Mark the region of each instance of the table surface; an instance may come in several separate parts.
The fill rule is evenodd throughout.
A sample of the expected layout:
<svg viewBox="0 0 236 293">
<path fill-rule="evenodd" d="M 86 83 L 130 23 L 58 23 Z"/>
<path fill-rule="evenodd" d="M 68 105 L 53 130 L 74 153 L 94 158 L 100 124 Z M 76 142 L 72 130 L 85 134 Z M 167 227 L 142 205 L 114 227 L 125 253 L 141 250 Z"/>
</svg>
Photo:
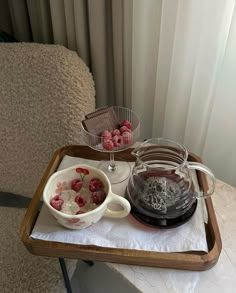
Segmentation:
<svg viewBox="0 0 236 293">
<path fill-rule="evenodd" d="M 236 188 L 233 187 L 217 179 L 215 192 L 212 196 L 214 206 L 222 238 L 222 251 L 217 264 L 214 267 L 207 271 L 197 272 L 147 267 L 116 264 L 107 263 L 108 266 L 119 273 L 130 282 L 138 289 L 142 292 L 154 293 L 177 292 L 185 293 L 198 292 L 204 293 L 205 292 L 220 292 L 229 293 L 236 292 Z"/>
</svg>

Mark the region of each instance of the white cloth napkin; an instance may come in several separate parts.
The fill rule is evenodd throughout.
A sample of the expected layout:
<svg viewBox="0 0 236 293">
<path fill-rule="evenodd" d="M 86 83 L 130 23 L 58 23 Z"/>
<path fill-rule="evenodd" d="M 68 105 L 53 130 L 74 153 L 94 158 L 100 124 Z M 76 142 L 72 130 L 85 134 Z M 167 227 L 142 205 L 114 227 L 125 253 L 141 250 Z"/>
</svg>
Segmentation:
<svg viewBox="0 0 236 293">
<path fill-rule="evenodd" d="M 196 211 L 192 218 L 185 224 L 176 228 L 165 230 L 161 230 L 149 227 L 140 223 L 131 216 L 121 219 L 112 219 L 103 217 L 99 222 L 83 230 L 69 230 L 59 225 L 49 212 L 44 204 L 32 232 L 31 237 L 35 239 L 84 245 L 94 245 L 102 247 L 120 248 L 149 251 L 171 252 L 192 251 L 190 250 L 201 251 L 208 251 L 204 224 L 204 201 L 200 200 Z M 81 163 L 85 163 L 93 166 L 97 166 L 98 162 L 96 161 L 73 157 L 65 156 L 62 161 L 58 169 L 59 170 Z M 112 185 L 112 192 L 123 196 L 129 179 L 121 183 Z M 198 188 L 197 183 L 196 174 L 194 173 L 195 178 L 194 180 L 195 188 Z"/>
</svg>

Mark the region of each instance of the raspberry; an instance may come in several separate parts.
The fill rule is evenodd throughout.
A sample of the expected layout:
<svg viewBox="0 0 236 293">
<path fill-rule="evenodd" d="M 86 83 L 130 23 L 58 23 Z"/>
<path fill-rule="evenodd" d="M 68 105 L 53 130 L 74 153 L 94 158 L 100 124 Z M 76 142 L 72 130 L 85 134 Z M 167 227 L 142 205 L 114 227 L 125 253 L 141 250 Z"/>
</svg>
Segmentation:
<svg viewBox="0 0 236 293">
<path fill-rule="evenodd" d="M 53 197 L 50 201 L 50 205 L 54 208 L 59 211 L 62 209 L 62 204 L 63 206 L 64 201 L 61 197 L 60 195 L 57 195 Z"/>
<path fill-rule="evenodd" d="M 128 120 L 124 120 L 121 122 L 121 126 L 125 126 L 129 129 L 133 128 L 132 127 L 131 122 Z"/>
<path fill-rule="evenodd" d="M 111 139 L 112 137 L 112 135 L 110 131 L 106 130 L 102 132 L 101 137 L 104 139 Z"/>
<path fill-rule="evenodd" d="M 94 192 L 91 194 L 91 199 L 93 202 L 93 203 L 97 204 L 97 205 L 102 203 L 105 199 L 106 198 L 106 194 L 103 190 L 99 190 Z"/>
<path fill-rule="evenodd" d="M 92 192 L 96 191 L 102 188 L 103 186 L 102 181 L 101 183 L 100 179 L 96 178 L 92 178 L 89 183 L 89 190 Z"/>
<path fill-rule="evenodd" d="M 78 194 L 75 198 L 75 202 L 81 207 L 83 207 L 87 202 L 86 198 L 82 195 L 80 194 Z"/>
<path fill-rule="evenodd" d="M 76 216 L 78 214 L 83 214 L 85 212 L 81 210 L 79 210 L 76 212 Z"/>
<path fill-rule="evenodd" d="M 132 138 L 131 133 L 127 132 L 126 132 L 122 133 L 122 135 L 124 144 L 130 144 L 132 142 Z"/>
<path fill-rule="evenodd" d="M 123 144 L 123 137 L 120 135 L 115 135 L 113 138 L 113 142 L 115 147 L 121 147 Z"/>
<path fill-rule="evenodd" d="M 121 133 L 127 132 L 131 132 L 131 129 L 127 128 L 126 126 L 122 126 L 120 129 Z"/>
<path fill-rule="evenodd" d="M 115 129 L 111 131 L 112 136 L 120 135 L 120 130 L 119 129 Z"/>
<path fill-rule="evenodd" d="M 104 140 L 103 144 L 103 148 L 106 150 L 110 151 L 113 150 L 114 146 L 113 142 L 111 140 L 107 139 L 108 140 Z"/>
<path fill-rule="evenodd" d="M 80 190 L 83 184 L 81 180 L 79 179 L 74 179 L 73 181 L 72 179 L 71 188 L 71 189 L 77 192 Z"/>
</svg>

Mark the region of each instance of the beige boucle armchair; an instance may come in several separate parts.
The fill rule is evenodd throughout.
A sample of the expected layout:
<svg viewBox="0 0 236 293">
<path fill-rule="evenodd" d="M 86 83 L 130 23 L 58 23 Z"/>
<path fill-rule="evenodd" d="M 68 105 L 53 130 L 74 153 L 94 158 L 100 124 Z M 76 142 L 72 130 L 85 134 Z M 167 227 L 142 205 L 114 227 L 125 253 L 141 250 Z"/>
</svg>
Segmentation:
<svg viewBox="0 0 236 293">
<path fill-rule="evenodd" d="M 22 196 L 32 197 L 49 160 L 56 149 L 66 145 L 82 143 L 80 123 L 86 113 L 94 111 L 95 107 L 95 92 L 93 79 L 87 67 L 77 54 L 61 46 L 19 43 L 0 43 L 0 199 L 4 199 L 2 205 L 0 201 L 0 276 L 2 292 L 35 292 L 66 292 L 58 260 L 51 258 L 33 256 L 24 247 L 18 235 L 19 225 L 27 208 L 19 208 L 19 203 Z M 67 260 L 67 267 L 70 279 L 76 267 L 77 260 Z M 8 206 L 8 197 L 10 202 L 14 197 L 14 205 Z"/>
<path fill-rule="evenodd" d="M 95 93 L 93 79 L 87 67 L 77 54 L 61 46 L 20 43 L 1 43 L 0 48 L 0 170 L 0 190 L 22 195 L 32 197 L 38 182 L 50 158 L 55 150 L 64 145 L 82 143 L 80 123 L 86 113 L 93 111 L 95 106 Z"/>
</svg>

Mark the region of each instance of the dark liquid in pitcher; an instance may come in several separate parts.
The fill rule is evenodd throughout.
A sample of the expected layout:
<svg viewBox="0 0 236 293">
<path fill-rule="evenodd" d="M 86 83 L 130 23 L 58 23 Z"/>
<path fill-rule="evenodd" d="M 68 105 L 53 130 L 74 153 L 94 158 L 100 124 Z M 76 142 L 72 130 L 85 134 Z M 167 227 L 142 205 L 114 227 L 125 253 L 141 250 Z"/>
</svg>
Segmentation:
<svg viewBox="0 0 236 293">
<path fill-rule="evenodd" d="M 168 175 L 166 171 L 151 172 L 145 171 L 133 176 L 132 181 L 133 185 L 129 182 L 126 192 L 126 197 L 129 201 L 131 205 L 131 214 L 141 222 L 157 227 L 164 228 L 169 228 L 178 226 L 184 223 L 191 218 L 195 211 L 197 206 L 197 201 L 193 199 L 193 185 L 189 186 L 189 183 L 179 176 L 170 171 Z M 165 173 L 165 176 L 161 175 Z"/>
</svg>

